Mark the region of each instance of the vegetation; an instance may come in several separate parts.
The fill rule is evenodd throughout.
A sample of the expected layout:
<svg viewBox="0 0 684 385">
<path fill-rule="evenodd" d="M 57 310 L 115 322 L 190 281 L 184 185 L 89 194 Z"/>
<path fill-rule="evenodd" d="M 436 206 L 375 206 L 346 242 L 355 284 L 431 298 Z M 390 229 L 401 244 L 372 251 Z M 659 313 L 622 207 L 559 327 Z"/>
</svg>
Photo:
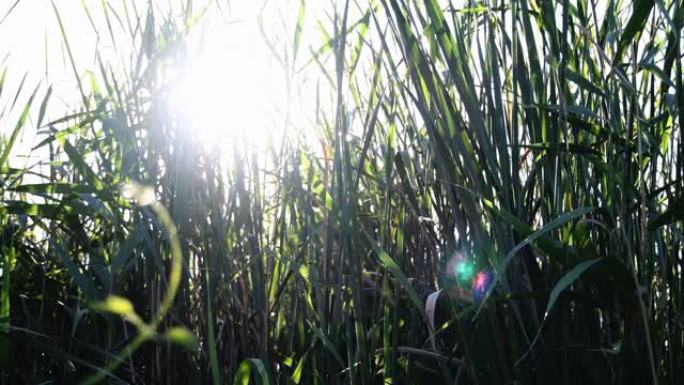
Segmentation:
<svg viewBox="0 0 684 385">
<path fill-rule="evenodd" d="M 287 25 L 288 40 L 272 45 L 292 80 L 302 68 L 321 72 L 321 87 L 334 93 L 315 97 L 318 146 L 301 138 L 304 127 L 289 127 L 287 136 L 263 152 L 236 142 L 229 163 L 189 138 L 186 125 L 166 109 L 168 70 L 188 55 L 183 43 L 203 14 L 221 11 L 218 2 L 201 9 L 188 0 L 167 11 L 135 1 L 106 2 L 86 9 L 107 23 L 92 25 L 103 39 L 130 39 L 133 53 L 121 72 L 101 57 L 89 77 L 75 70 L 81 100 L 62 118 L 47 122 L 51 91 L 33 92 L 24 107 L 8 102 L 3 111 L 25 110 L 0 146 L 2 279 L 0 309 L 1 383 L 71 383 L 404 384 L 542 384 L 680 384 L 684 382 L 683 242 L 684 196 L 684 97 L 681 44 L 684 8 L 679 0 L 596 1 L 592 0 L 502 1 L 341 1 L 316 17 L 301 10 Z M 458 251 L 479 270 L 490 269 L 496 280 L 481 300 L 470 302 L 453 293 L 458 284 L 445 266 Z M 17 168 L 9 165 L 19 133 L 31 123 L 42 130 L 32 152 L 40 157 L 38 164 Z M 302 24 L 306 18 L 319 17 L 324 43 L 307 54 L 301 45 Z M 0 78 L 0 85 L 17 71 L 5 67 Z M 68 33 L 63 32 L 66 59 L 71 56 Z"/>
</svg>

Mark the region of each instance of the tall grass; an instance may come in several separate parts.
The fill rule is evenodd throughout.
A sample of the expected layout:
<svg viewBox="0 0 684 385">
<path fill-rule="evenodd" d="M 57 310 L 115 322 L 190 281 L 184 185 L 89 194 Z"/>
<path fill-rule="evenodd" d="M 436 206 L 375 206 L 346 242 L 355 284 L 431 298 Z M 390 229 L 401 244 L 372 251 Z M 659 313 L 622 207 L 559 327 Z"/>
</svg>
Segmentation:
<svg viewBox="0 0 684 385">
<path fill-rule="evenodd" d="M 100 59 L 90 85 L 79 83 L 81 103 L 67 117 L 44 123 L 49 94 L 32 93 L 15 127 L 0 146 L 2 279 L 0 321 L 3 383 L 66 383 L 103 380 L 111 383 L 406 384 L 421 383 L 493 384 L 516 383 L 677 384 L 684 381 L 682 242 L 684 171 L 682 128 L 684 103 L 680 43 L 684 14 L 679 1 L 499 1 L 463 2 L 382 0 L 333 4 L 319 22 L 324 44 L 304 52 L 301 41 L 306 4 L 285 23 L 292 38 L 274 48 L 293 79 L 300 68 L 321 71 L 321 89 L 332 88 L 332 95 L 317 96 L 319 148 L 300 138 L 302 127 L 294 127 L 282 142 L 263 152 L 236 143 L 228 165 L 187 137 L 188 126 L 166 109 L 166 67 L 184 59 L 183 43 L 197 21 L 198 6 L 187 0 L 170 12 L 129 2 L 86 9 L 103 13 L 102 35 L 128 36 L 135 48 L 122 74 Z M 467 255 L 478 268 L 496 271 L 496 283 L 482 302 L 472 303 L 457 298 L 445 264 L 457 252 Z M 35 120 L 44 132 L 33 149 L 44 162 L 20 169 L 7 166 L 17 137 L 38 105 Z M 136 183 L 152 188 L 137 203 L 126 198 L 122 187 Z M 182 273 L 175 286 L 173 252 L 175 239 L 182 252 Z M 160 205 L 167 208 L 174 226 L 166 222 Z M 220 6 L 211 2 L 205 12 L 220 12 Z"/>
</svg>

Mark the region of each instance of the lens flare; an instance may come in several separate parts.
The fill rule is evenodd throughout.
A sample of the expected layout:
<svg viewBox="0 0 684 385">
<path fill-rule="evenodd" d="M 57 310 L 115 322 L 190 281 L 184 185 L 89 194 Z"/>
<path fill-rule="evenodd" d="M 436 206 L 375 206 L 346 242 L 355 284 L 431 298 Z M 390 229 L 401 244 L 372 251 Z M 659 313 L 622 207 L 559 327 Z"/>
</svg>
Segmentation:
<svg viewBox="0 0 684 385">
<path fill-rule="evenodd" d="M 473 280 L 471 289 L 472 291 L 473 299 L 476 303 L 480 303 L 484 298 L 489 290 L 493 285 L 495 281 L 495 275 L 493 271 L 489 270 L 482 270 L 476 274 Z"/>
<path fill-rule="evenodd" d="M 467 261 L 463 261 L 458 264 L 456 270 L 456 277 L 459 282 L 462 283 L 470 282 L 474 273 L 474 268 L 473 264 Z"/>
</svg>

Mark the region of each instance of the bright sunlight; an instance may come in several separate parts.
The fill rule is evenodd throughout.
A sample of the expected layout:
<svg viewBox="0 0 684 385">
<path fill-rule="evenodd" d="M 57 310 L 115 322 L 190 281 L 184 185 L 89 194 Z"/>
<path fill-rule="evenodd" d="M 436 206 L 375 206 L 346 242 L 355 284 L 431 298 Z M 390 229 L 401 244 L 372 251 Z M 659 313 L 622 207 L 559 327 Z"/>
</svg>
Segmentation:
<svg viewBox="0 0 684 385">
<path fill-rule="evenodd" d="M 684 384 L 684 89 L 682 85 L 683 1 L 489 0 L 0 0 L 0 384 L 253 384 L 264 385 L 481 384 Z"/>
<path fill-rule="evenodd" d="M 211 148 L 217 147 L 221 150 L 228 150 L 236 139 L 258 147 L 268 141 L 269 137 L 274 134 L 276 122 L 272 119 L 279 103 L 285 98 L 285 73 L 269 51 L 258 25 L 256 6 L 250 6 L 240 19 L 223 24 L 213 23 L 201 32 L 196 52 L 180 69 L 176 83 L 172 87 L 170 98 L 171 109 L 176 113 L 181 123 L 188 126 L 191 134 L 205 146 Z"/>
</svg>

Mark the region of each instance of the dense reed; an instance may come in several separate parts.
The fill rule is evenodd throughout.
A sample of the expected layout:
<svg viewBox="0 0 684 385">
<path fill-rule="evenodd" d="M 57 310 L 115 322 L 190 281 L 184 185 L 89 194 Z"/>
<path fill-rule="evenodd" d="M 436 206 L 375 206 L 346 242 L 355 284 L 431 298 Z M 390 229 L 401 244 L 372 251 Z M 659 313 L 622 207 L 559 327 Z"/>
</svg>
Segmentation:
<svg viewBox="0 0 684 385">
<path fill-rule="evenodd" d="M 69 383 L 107 379 L 108 383 L 401 384 L 437 383 L 460 384 L 681 384 L 684 380 L 683 246 L 684 192 L 684 93 L 681 57 L 682 1 L 672 0 L 622 2 L 610 0 L 338 1 L 323 15 L 307 14 L 305 1 L 286 23 L 287 39 L 271 42 L 294 88 L 300 71 L 319 71 L 322 91 L 310 99 L 321 106 L 315 119 L 319 145 L 302 139 L 305 127 L 291 127 L 283 140 L 265 151 L 236 143 L 227 163 L 189 138 L 187 123 L 166 109 L 167 68 L 185 60 L 184 41 L 203 12 L 222 12 L 220 1 L 203 8 L 181 0 L 173 12 L 130 1 L 85 9 L 108 22 L 93 26 L 103 38 L 128 39 L 134 50 L 121 70 L 100 59 L 87 82 L 79 80 L 80 100 L 63 118 L 49 122 L 43 117 L 52 102 L 49 91 L 34 92 L 25 107 L 8 103 L 4 111 L 26 109 L 0 146 L 2 282 L 0 308 L 1 383 Z M 481 303 L 456 300 L 445 263 L 459 251 L 477 267 L 496 271 L 496 283 Z M 8 164 L 16 138 L 28 123 L 42 128 L 33 150 L 41 162 L 17 169 Z M 301 47 L 304 18 L 319 18 L 322 46 Z M 175 274 L 175 252 L 181 252 L 182 274 Z M 137 193 L 134 201 L 123 191 L 134 183 Z M 10 67 L 0 79 L 0 96 L 5 76 L 20 76 Z M 68 60 L 70 35 L 62 34 Z"/>
</svg>

